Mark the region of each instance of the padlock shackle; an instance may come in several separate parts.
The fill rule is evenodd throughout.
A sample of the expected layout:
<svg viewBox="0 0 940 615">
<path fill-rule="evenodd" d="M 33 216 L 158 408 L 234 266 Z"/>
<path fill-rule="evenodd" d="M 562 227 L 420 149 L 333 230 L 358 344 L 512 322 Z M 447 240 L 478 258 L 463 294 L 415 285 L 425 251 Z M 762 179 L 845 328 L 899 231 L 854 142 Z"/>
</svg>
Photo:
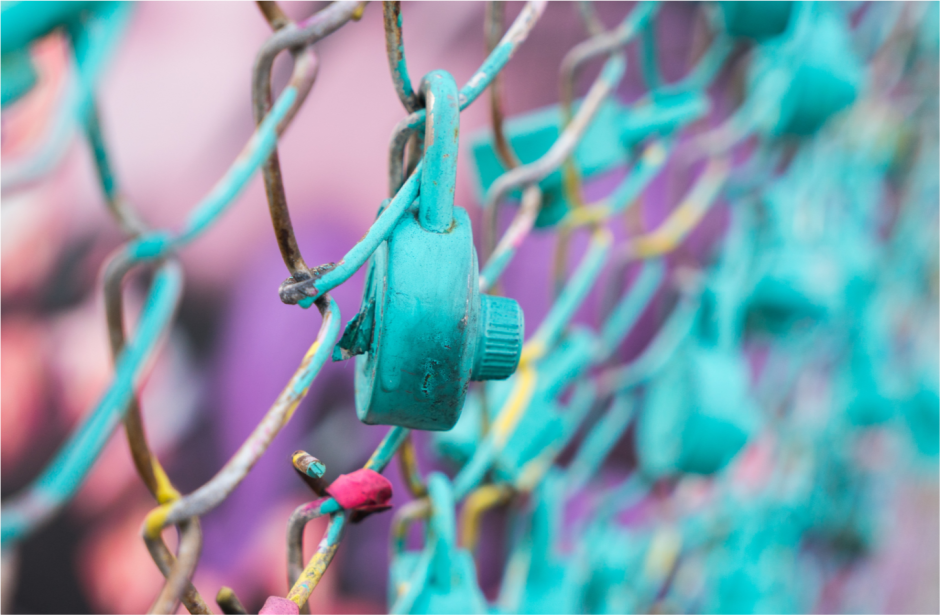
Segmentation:
<svg viewBox="0 0 940 615">
<path fill-rule="evenodd" d="M 456 180 L 460 114 L 458 87 L 452 76 L 447 71 L 437 70 L 426 75 L 422 81 L 421 88 L 427 110 L 423 164 L 420 188 L 419 222 L 422 228 L 430 232 L 444 233 L 450 230 L 454 221 L 453 212 Z"/>
</svg>

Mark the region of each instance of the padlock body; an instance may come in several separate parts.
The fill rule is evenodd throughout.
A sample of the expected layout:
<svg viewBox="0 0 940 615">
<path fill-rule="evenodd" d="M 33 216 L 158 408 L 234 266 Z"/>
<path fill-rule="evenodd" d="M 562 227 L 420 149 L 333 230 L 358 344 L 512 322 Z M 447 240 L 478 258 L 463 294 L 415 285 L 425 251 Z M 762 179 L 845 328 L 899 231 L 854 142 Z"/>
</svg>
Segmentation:
<svg viewBox="0 0 940 615">
<path fill-rule="evenodd" d="M 416 598 L 410 612 L 414 614 L 478 614 L 487 612 L 485 599 L 479 587 L 476 572 L 476 565 L 470 552 L 459 548 L 452 555 L 450 575 L 451 583 L 447 587 L 438 586 L 432 578 L 422 592 Z"/>
<path fill-rule="evenodd" d="M 462 408 L 472 368 L 474 336 L 480 318 L 477 256 L 472 243 L 471 226 L 465 209 L 455 207 L 453 227 L 447 233 L 433 233 L 422 228 L 414 212 L 406 213 L 389 238 L 374 253 L 369 277 L 372 283 L 366 297 L 374 302 L 374 326 L 368 352 L 357 358 L 356 381 L 356 401 L 358 417 L 365 423 L 394 425 L 432 431 L 447 430 L 454 426 Z"/>
<path fill-rule="evenodd" d="M 744 0 L 742 1 L 723 1 L 719 3 L 724 21 L 726 32 L 732 36 L 762 41 L 783 34 L 788 28 L 793 10 L 793 3 L 788 1 L 762 1 Z"/>
<path fill-rule="evenodd" d="M 637 431 L 637 450 L 641 468 L 649 476 L 658 477 L 683 473 L 705 475 L 713 474 L 723 468 L 742 448 L 755 428 L 755 413 L 748 394 L 748 374 L 746 365 L 740 357 L 730 353 L 707 348 L 693 348 L 676 358 L 671 366 L 650 387 Z"/>
<path fill-rule="evenodd" d="M 864 71 L 852 48 L 850 36 L 843 23 L 833 14 L 822 11 L 812 17 L 811 29 L 793 40 L 764 46 L 753 62 L 751 70 L 752 89 L 767 75 L 775 71 L 783 71 L 789 83 L 779 102 L 779 115 L 768 131 L 775 136 L 787 135 L 804 136 L 814 134 L 835 114 L 850 106 L 854 102 L 863 86 Z"/>
</svg>

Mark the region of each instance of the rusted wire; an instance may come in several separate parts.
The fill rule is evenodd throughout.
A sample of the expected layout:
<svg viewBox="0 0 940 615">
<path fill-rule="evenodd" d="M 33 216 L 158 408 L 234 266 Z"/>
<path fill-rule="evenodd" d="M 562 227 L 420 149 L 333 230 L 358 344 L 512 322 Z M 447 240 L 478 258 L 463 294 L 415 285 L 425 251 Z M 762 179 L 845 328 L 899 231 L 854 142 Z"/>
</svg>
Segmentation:
<svg viewBox="0 0 940 615">
<path fill-rule="evenodd" d="M 517 188 L 538 182 L 560 167 L 572 152 L 605 99 L 614 89 L 622 76 L 625 62 L 620 57 L 609 60 L 604 69 L 592 85 L 583 103 L 568 126 L 561 133 L 548 152 L 534 162 L 518 167 L 502 175 L 491 185 L 486 194 L 484 206 L 484 259 L 488 261 L 494 254 L 493 242 L 497 232 L 498 204 L 502 197 Z"/>
<path fill-rule="evenodd" d="M 575 78 L 579 70 L 591 59 L 616 53 L 629 43 L 655 13 L 658 5 L 654 2 L 642 2 L 632 8 L 628 16 L 611 32 L 606 31 L 588 2 L 580 2 L 579 6 L 583 21 L 592 33 L 592 37 L 574 47 L 565 56 L 559 69 L 559 88 L 562 128 L 566 127 L 572 120 Z M 573 229 L 562 226 L 557 235 L 552 267 L 553 292 L 556 299 L 564 287 L 569 244 Z M 562 174 L 565 193 L 574 208 L 584 208 L 582 192 L 581 179 L 574 162 L 573 156 L 569 155 L 563 164 Z"/>
<path fill-rule="evenodd" d="M 501 70 L 494 78 L 489 89 L 490 111 L 491 123 L 493 131 L 494 149 L 504 167 L 508 170 L 516 167 L 522 164 L 505 136 L 504 127 L 505 112 L 502 93 L 503 75 Z M 497 45 L 503 33 L 503 26 L 505 7 L 504 2 L 494 0 L 490 0 L 485 3 L 485 26 L 484 26 L 486 53 L 491 53 Z"/>
<path fill-rule="evenodd" d="M 277 240 L 284 261 L 292 275 L 303 275 L 307 268 L 296 240 L 293 229 L 285 193 L 277 149 L 275 149 L 262 167 L 266 194 L 269 205 L 269 211 Z M 255 116 L 256 122 L 260 122 L 265 112 L 271 105 L 269 90 L 264 109 L 255 108 Z M 311 52 L 311 58 L 314 67 L 311 72 L 316 72 L 316 58 Z M 300 65 L 300 59 L 294 53 L 295 67 Z"/>
<path fill-rule="evenodd" d="M 413 497 L 420 498 L 427 496 L 427 488 L 419 470 L 414 445 L 410 434 L 403 442 L 398 452 L 398 457 L 400 464 L 400 470 Z"/>
<path fill-rule="evenodd" d="M 96 171 L 105 199 L 107 207 L 123 232 L 129 236 L 134 237 L 146 232 L 147 228 L 127 202 L 117 185 L 100 122 L 98 107 L 93 100 L 89 106 L 84 128 L 92 153 Z"/>
<path fill-rule="evenodd" d="M 382 4 L 387 56 L 390 71 L 396 93 L 408 113 L 412 113 L 423 105 L 419 104 L 418 96 L 413 88 L 407 67 L 404 49 L 401 12 L 401 2 L 393 0 L 384 0 Z"/>
<path fill-rule="evenodd" d="M 159 540 L 146 540 L 147 548 L 155 562 L 167 580 L 149 613 L 175 613 L 181 600 L 185 602 L 190 613 L 212 613 L 189 581 L 196 567 L 201 552 L 202 538 L 198 518 L 194 517 L 179 522 L 180 536 L 178 551 L 178 557 L 174 557 L 160 536 Z"/>
<path fill-rule="evenodd" d="M 322 478 L 326 467 L 319 460 L 304 451 L 296 451 L 292 456 L 292 464 L 295 470 L 304 481 L 318 496 L 323 497 L 326 495 L 327 482 Z"/>
<path fill-rule="evenodd" d="M 204 514 L 221 503 L 242 480 L 264 453 L 277 433 L 283 428 L 308 390 L 310 385 L 329 355 L 338 335 L 340 317 L 335 302 L 326 294 L 317 304 L 323 318 L 318 336 L 290 381 L 258 425 L 234 455 L 212 479 L 191 494 L 164 504 L 152 511 L 145 520 L 142 533 L 152 555 L 167 550 L 162 538 L 163 528 Z M 180 560 L 171 569 L 161 597 L 165 594 L 164 603 L 174 600 L 182 586 L 179 580 L 192 572 L 184 567 L 190 562 L 183 559 L 181 554 Z"/>
<path fill-rule="evenodd" d="M 283 11 L 277 2 L 269 0 L 258 0 L 257 4 L 260 10 L 272 29 L 276 31 L 292 23 L 292 21 Z"/>
<path fill-rule="evenodd" d="M 596 13 L 593 2 L 589 0 L 578 0 L 576 4 L 579 16 L 584 27 L 588 35 L 594 37 L 603 33 L 607 30 L 604 25 Z"/>
<path fill-rule="evenodd" d="M 318 500 L 299 506 L 291 515 L 288 521 L 287 542 L 287 554 L 288 568 L 287 573 L 288 587 L 293 587 L 301 575 L 304 569 L 303 548 L 303 533 L 307 523 L 319 517 L 337 512 L 341 509 L 334 499 L 330 497 L 325 497 Z"/>
<path fill-rule="evenodd" d="M 333 498 L 327 497 L 298 507 L 292 514 L 288 521 L 287 542 L 287 573 L 288 587 L 293 588 L 304 572 L 303 545 L 303 534 L 307 523 L 321 516 L 337 512 L 342 510 Z M 305 614 L 309 613 L 309 605 L 305 603 L 299 606 L 300 613 Z"/>
<path fill-rule="evenodd" d="M 248 614 L 246 609 L 232 589 L 226 586 L 221 587 L 216 596 L 216 601 L 222 611 L 226 615 L 237 615 Z"/>
<path fill-rule="evenodd" d="M 105 306 L 112 360 L 115 362 L 124 348 L 126 336 L 123 309 L 123 284 L 125 277 L 137 264 L 127 256 L 126 252 L 120 251 L 106 263 L 104 270 L 104 284 Z M 124 419 L 125 428 L 134 464 L 138 473 L 150 492 L 156 497 L 159 490 L 153 464 L 158 463 L 152 454 L 145 435 L 137 397 L 134 395 Z"/>
<path fill-rule="evenodd" d="M 532 182 L 523 190 L 521 206 L 493 251 L 480 274 L 479 286 L 482 293 L 494 287 L 508 262 L 532 229 L 541 207 L 543 195 L 538 183 Z"/>
<path fill-rule="evenodd" d="M 342 509 L 334 498 L 326 498 L 300 507 L 293 512 L 288 525 L 288 579 L 292 581 L 287 598 L 297 604 L 300 609 L 304 608 L 311 593 L 315 589 L 336 552 L 344 534 L 351 511 Z M 381 473 L 410 434 L 410 430 L 398 427 L 394 427 L 388 432 L 363 468 Z M 330 520 L 326 534 L 320 543 L 316 552 L 307 565 L 297 572 L 302 565 L 303 544 L 302 540 L 304 527 L 307 522 L 325 514 L 330 514 Z"/>
<path fill-rule="evenodd" d="M 528 2 L 484 62 L 459 91 L 459 106 L 462 111 L 474 101 L 501 71 L 524 41 L 544 11 L 547 2 L 541 0 Z M 390 194 L 396 194 L 407 177 L 404 173 L 404 151 L 413 131 L 424 125 L 425 117 L 425 109 L 419 109 L 403 119 L 396 125 L 390 142 L 388 166 Z"/>
<path fill-rule="evenodd" d="M 301 572 L 297 580 L 291 587 L 286 599 L 296 602 L 299 608 L 305 606 L 311 593 L 317 586 L 336 553 L 347 528 L 348 512 L 342 511 L 331 514 L 326 534 L 319 544 L 316 553 L 307 566 Z"/>
<path fill-rule="evenodd" d="M 181 598 L 189 613 L 209 613 L 208 607 L 189 579 L 198 559 L 201 548 L 201 533 L 197 517 L 179 524 L 180 539 L 180 557 L 177 561 L 162 542 L 151 551 L 158 566 L 166 576 L 176 567 L 189 574 L 181 574 L 171 583 L 174 593 L 161 596 L 154 605 L 155 612 L 174 612 Z M 138 474 L 158 503 L 165 503 L 179 496 L 157 459 L 152 453 L 146 437 L 138 400 L 135 393 L 130 400 L 124 419 L 124 425 L 133 461 Z M 126 336 L 123 311 L 123 282 L 126 276 L 137 264 L 125 251 L 120 251 L 105 265 L 104 284 L 105 304 L 112 360 L 116 363 L 125 346 Z"/>
<path fill-rule="evenodd" d="M 252 100 L 255 119 L 259 124 L 272 106 L 271 75 L 274 60 L 280 52 L 290 49 L 294 60 L 293 80 L 302 80 L 312 85 L 319 65 L 311 46 L 326 36 L 334 32 L 353 18 L 359 9 L 360 2 L 345 1 L 334 3 L 300 24 L 286 23 L 267 40 L 256 56 L 252 79 Z M 311 274 L 303 258 L 296 240 L 286 199 L 276 147 L 262 168 L 272 223 L 283 260 L 294 280 L 309 279 Z M 310 88 L 306 87 L 304 97 L 300 97 L 294 111 L 281 123 L 286 127 L 290 122 Z M 272 19 L 280 23 L 276 14 Z"/>
</svg>

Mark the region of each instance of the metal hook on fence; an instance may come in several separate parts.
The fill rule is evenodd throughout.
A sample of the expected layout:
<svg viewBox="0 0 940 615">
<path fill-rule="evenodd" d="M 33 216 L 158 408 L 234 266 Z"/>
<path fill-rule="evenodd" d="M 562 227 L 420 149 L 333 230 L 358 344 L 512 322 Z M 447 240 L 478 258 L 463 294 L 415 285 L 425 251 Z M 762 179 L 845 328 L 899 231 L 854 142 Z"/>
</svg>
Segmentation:
<svg viewBox="0 0 940 615">
<path fill-rule="evenodd" d="M 332 560 L 343 536 L 350 514 L 356 512 L 345 509 L 337 498 L 342 496 L 337 493 L 327 499 L 322 499 L 300 507 L 291 516 L 288 532 L 288 561 L 289 580 L 294 579 L 286 599 L 295 604 L 298 610 L 304 606 Z M 398 427 L 394 427 L 388 432 L 365 465 L 363 470 L 379 473 L 383 471 L 409 434 L 409 430 Z M 298 571 L 302 566 L 302 543 L 303 527 L 309 520 L 324 514 L 330 514 L 330 521 L 326 536 L 321 542 L 316 553 L 305 567 Z M 353 500 L 353 504 L 361 501 L 362 496 L 374 496 L 372 492 L 361 492 L 358 500 Z M 391 488 L 388 484 L 388 494 L 382 497 L 386 500 L 391 497 Z M 276 599 L 275 603 L 285 606 L 284 599 Z"/>
<path fill-rule="evenodd" d="M 368 513 L 387 509 L 391 494 L 391 484 L 379 475 L 409 432 L 396 427 L 388 433 L 364 468 L 348 475 L 341 475 L 329 488 L 329 498 L 324 498 L 299 507 L 291 516 L 288 527 L 288 577 L 291 588 L 286 598 L 270 597 L 260 613 L 296 613 L 305 608 L 306 602 L 333 558 L 341 540 L 350 512 L 354 523 L 356 513 Z M 309 564 L 304 569 L 302 557 L 302 542 L 304 526 L 310 521 L 328 513 L 331 518 L 327 533 Z M 425 500 L 417 500 L 408 504 L 420 503 Z"/>
</svg>

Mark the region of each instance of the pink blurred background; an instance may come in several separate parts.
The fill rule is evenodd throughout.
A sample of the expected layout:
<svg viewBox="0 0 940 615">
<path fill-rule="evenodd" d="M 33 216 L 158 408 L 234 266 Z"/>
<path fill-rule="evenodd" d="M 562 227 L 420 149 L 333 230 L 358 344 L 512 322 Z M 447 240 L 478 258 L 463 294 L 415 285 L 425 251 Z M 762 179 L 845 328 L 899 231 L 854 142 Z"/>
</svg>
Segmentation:
<svg viewBox="0 0 940 615">
<path fill-rule="evenodd" d="M 99 270 L 105 256 L 123 240 L 106 211 L 86 143 L 76 138 L 65 159 L 44 182 L 3 198 L 0 260 L 2 383 L 2 494 L 10 496 L 29 482 L 105 389 L 111 374 Z M 281 304 L 276 291 L 286 274 L 271 231 L 261 178 L 257 176 L 213 229 L 181 253 L 187 287 L 176 325 L 141 395 L 150 438 L 179 489 L 189 492 L 209 478 L 235 450 L 290 377 L 319 327 L 319 315 Z M 135 210 L 153 227 L 175 227 L 226 170 L 253 131 L 249 81 L 255 53 L 271 32 L 253 2 L 175 3 L 140 2 L 98 92 L 102 121 L 119 184 Z M 380 4 L 372 4 L 358 23 L 352 23 L 318 45 L 321 66 L 317 83 L 278 148 L 288 199 L 304 254 L 309 264 L 338 260 L 366 230 L 386 193 L 387 147 L 392 128 L 405 114 L 394 92 L 386 60 Z M 21 612 L 144 612 L 162 581 L 139 536 L 139 525 L 153 503 L 135 475 L 123 434 L 116 434 L 73 504 L 4 563 L 3 609 Z M 210 600 L 222 584 L 232 586 L 251 610 L 267 595 L 285 592 L 284 532 L 291 509 L 313 496 L 290 470 L 290 452 L 303 447 L 328 463 L 328 479 L 361 465 L 385 431 L 358 424 L 352 403 L 352 368 L 348 363 L 328 364 L 290 425 L 234 496 L 202 520 L 206 544 L 194 584 Z M 937 551 L 919 547 L 938 543 L 937 484 L 927 479 L 904 487 L 905 499 L 897 503 L 897 539 L 871 563 L 868 575 L 887 581 L 893 611 L 936 610 Z M 404 33 L 411 78 L 442 67 L 463 84 L 484 59 L 482 2 L 403 3 Z M 311 602 L 314 612 L 385 612 L 388 514 L 354 527 Z M 510 116 L 557 101 L 557 68 L 565 52 L 585 37 L 571 3 L 553 3 L 505 72 L 504 93 Z M 3 157 L 15 158 L 35 143 L 54 108 L 65 65 L 62 41 L 50 40 L 37 51 L 43 82 L 3 118 Z M 507 273 L 505 292 L 523 302 L 530 332 L 547 310 L 549 246 L 545 237 L 533 237 L 527 260 Z M 661 18 L 671 36 L 659 38 L 667 78 L 676 78 L 687 57 L 702 16 L 694 3 L 667 4 Z M 480 219 L 465 148 L 458 162 L 457 203 L 469 209 L 476 225 Z M 356 313 L 362 283 L 361 273 L 335 292 L 345 322 Z M 485 97 L 461 115 L 463 136 L 489 124 Z M 642 91 L 633 55 L 620 95 L 630 100 Z M 612 26 L 630 9 L 625 3 L 598 3 L 601 17 Z M 285 3 L 291 17 L 305 18 L 326 3 Z M 291 62 L 282 56 L 274 67 L 275 90 L 287 80 Z M 50 573 L 64 579 L 57 592 L 42 591 L 41 580 Z M 128 291 L 132 310 L 141 304 L 143 285 L 133 283 Z M 309 526 L 308 545 L 319 539 L 323 525 Z M 517 15 L 522 3 L 509 3 L 507 22 Z M 534 281 L 521 265 L 547 272 Z M 481 575 L 481 583 L 491 589 L 498 575 Z M 582 74 L 581 93 L 599 66 Z M 424 439 L 417 439 L 423 467 L 433 463 L 423 455 Z M 396 486 L 402 485 L 394 463 L 388 473 Z M 721 224 L 719 212 L 707 224 Z"/>
</svg>

